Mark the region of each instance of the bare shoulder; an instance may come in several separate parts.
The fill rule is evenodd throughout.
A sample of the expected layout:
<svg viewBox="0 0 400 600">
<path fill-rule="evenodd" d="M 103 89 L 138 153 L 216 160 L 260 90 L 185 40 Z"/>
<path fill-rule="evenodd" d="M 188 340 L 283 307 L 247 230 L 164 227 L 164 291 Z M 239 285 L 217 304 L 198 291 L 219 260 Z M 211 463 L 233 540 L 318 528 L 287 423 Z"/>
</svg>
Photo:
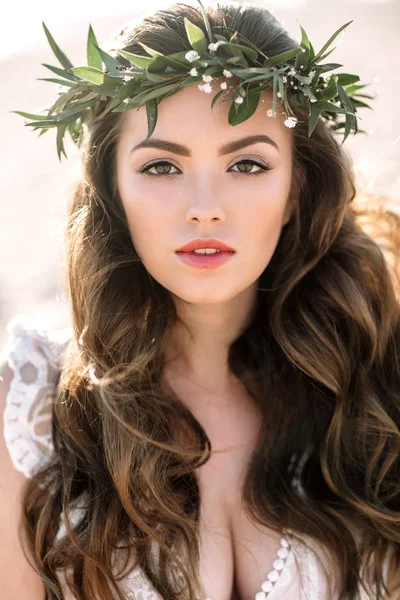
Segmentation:
<svg viewBox="0 0 400 600">
<path fill-rule="evenodd" d="M 19 537 L 19 525 L 21 513 L 21 499 L 24 486 L 27 480 L 23 473 L 14 468 L 5 440 L 2 425 L 0 439 L 0 513 L 3 517 L 0 532 L 0 579 L 2 587 L 1 598 L 18 598 L 18 600 L 44 600 L 45 596 L 43 583 L 40 577 L 29 564 L 23 553 Z M 8 394 L 14 373 L 5 359 L 0 362 L 0 403 L 1 423 L 4 424 L 4 413 Z"/>
</svg>

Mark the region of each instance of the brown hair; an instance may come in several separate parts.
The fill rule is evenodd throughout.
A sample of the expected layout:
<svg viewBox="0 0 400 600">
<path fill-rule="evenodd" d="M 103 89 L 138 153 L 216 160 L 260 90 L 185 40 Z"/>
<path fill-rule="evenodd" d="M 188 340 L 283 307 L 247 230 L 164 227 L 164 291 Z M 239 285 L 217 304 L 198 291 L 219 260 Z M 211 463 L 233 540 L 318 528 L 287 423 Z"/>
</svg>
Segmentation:
<svg viewBox="0 0 400 600">
<path fill-rule="evenodd" d="M 262 410 L 263 422 L 243 487 L 244 505 L 250 518 L 278 532 L 289 527 L 301 544 L 306 534 L 327 546 L 338 568 L 340 600 L 357 598 L 360 584 L 372 595 L 370 586 L 377 585 L 379 600 L 382 596 L 382 566 L 385 553 L 393 543 L 398 557 L 400 496 L 399 325 L 399 219 L 379 198 L 357 197 L 352 162 L 335 135 L 321 118 L 309 139 L 307 113 L 296 108 L 298 123 L 293 130 L 293 185 L 300 191 L 290 221 L 285 225 L 272 259 L 258 281 L 257 306 L 251 323 L 229 349 L 230 367 Z M 170 600 L 192 599 L 202 590 L 199 575 L 199 487 L 193 470 L 209 459 L 212 446 L 202 426 L 162 379 L 164 360 L 162 349 L 169 328 L 178 318 L 169 293 L 147 272 L 135 251 L 116 182 L 116 142 L 123 126 L 122 113 L 110 113 L 94 120 L 86 132 L 81 175 L 71 202 L 66 230 L 66 285 L 70 301 L 73 332 L 64 361 L 53 411 L 54 458 L 26 484 L 23 501 L 23 524 L 28 534 L 29 547 L 49 598 L 64 599 L 58 576 L 59 569 L 70 570 L 69 587 L 77 598 L 106 600 L 125 597 L 118 580 L 137 562 L 161 596 Z M 164 54 L 190 50 L 183 21 L 185 17 L 206 31 L 200 10 L 178 2 L 135 24 L 128 23 L 108 46 L 146 55 L 139 41 Z M 271 56 L 297 46 L 277 20 L 262 7 L 229 3 L 206 8 L 212 28 L 229 27 Z M 126 555 L 125 573 L 115 572 L 112 557 L 117 548 Z M 79 519 L 73 523 L 68 512 L 79 501 L 82 507 Z M 65 517 L 67 534 L 56 540 L 61 515 Z M 297 471 L 305 493 L 301 495 L 292 482 Z M 182 444 L 177 433 L 184 429 L 188 435 Z M 368 569 L 362 570 L 365 559 L 371 559 Z M 180 573 L 181 587 L 173 576 Z M 157 547 L 157 565 L 152 551 Z"/>
</svg>

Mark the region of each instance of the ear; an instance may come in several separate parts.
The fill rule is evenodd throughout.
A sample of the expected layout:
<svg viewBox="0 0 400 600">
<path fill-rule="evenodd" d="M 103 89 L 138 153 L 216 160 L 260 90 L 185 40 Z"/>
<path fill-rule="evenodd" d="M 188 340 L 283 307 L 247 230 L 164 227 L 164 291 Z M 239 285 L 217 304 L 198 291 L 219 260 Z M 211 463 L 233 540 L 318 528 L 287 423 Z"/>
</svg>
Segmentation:
<svg viewBox="0 0 400 600">
<path fill-rule="evenodd" d="M 295 208 L 299 201 L 301 191 L 305 183 L 306 179 L 306 168 L 302 166 L 298 171 L 297 175 L 292 177 L 291 188 L 287 200 L 282 220 L 282 227 L 286 225 L 290 220 Z"/>
</svg>

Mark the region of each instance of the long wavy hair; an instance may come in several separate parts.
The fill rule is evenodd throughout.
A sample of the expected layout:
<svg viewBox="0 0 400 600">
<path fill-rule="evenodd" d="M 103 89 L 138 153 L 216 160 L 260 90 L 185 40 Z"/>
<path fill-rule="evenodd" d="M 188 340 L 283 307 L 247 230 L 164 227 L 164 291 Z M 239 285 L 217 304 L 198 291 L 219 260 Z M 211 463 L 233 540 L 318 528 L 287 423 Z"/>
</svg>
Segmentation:
<svg viewBox="0 0 400 600">
<path fill-rule="evenodd" d="M 309 536 L 329 549 L 338 579 L 339 600 L 357 599 L 361 585 L 372 598 L 381 599 L 386 588 L 382 571 L 383 557 L 393 546 L 398 563 L 400 535 L 400 403 L 399 218 L 378 198 L 358 195 L 351 159 L 330 127 L 320 119 L 310 139 L 307 134 L 308 115 L 296 108 L 298 123 L 293 130 L 293 183 L 299 191 L 290 221 L 283 228 L 274 255 L 257 283 L 257 304 L 251 322 L 229 349 L 229 368 L 243 383 L 262 413 L 262 424 L 243 486 L 243 505 L 250 519 L 279 533 L 288 528 L 300 544 Z M 178 315 L 169 293 L 146 270 L 135 250 L 116 182 L 116 144 L 124 124 L 123 113 L 96 114 L 86 130 L 81 174 L 71 197 L 66 229 L 66 280 L 73 330 L 64 357 L 53 410 L 54 456 L 25 486 L 21 524 L 27 535 L 28 556 L 43 579 L 47 599 L 64 599 L 59 573 L 68 573 L 68 588 L 79 600 L 126 598 L 120 581 L 137 563 L 158 593 L 169 600 L 191 600 L 204 592 L 199 575 L 199 486 L 194 470 L 206 462 L 213 451 L 205 430 L 162 377 L 165 363 L 163 349 Z M 165 54 L 190 50 L 183 21 L 185 16 L 206 32 L 200 9 L 177 2 L 137 23 L 129 22 L 107 45 L 109 52 L 123 49 L 145 56 L 139 41 Z M 264 7 L 228 3 L 206 8 L 212 28 L 227 28 L 271 56 L 298 45 Z M 304 494 L 293 484 L 295 472 L 300 479 Z M 79 518 L 72 518 L 72 508 L 80 505 Z M 64 518 L 65 534 L 56 535 Z"/>
</svg>

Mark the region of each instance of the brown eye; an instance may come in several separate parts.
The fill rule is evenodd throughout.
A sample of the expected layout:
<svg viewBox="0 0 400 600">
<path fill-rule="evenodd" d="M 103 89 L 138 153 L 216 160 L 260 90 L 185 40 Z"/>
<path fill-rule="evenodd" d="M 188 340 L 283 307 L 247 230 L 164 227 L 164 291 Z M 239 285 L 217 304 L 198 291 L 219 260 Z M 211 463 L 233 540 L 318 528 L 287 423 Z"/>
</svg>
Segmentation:
<svg viewBox="0 0 400 600">
<path fill-rule="evenodd" d="M 239 161 L 232 166 L 239 166 L 237 167 L 242 166 L 248 165 L 249 169 L 245 170 L 233 171 L 249 175 L 254 175 L 262 173 L 264 171 L 269 170 L 269 166 L 265 166 L 256 162 L 252 160 L 246 159 L 242 159 L 244 160 Z M 259 168 L 259 170 L 251 172 L 251 169 L 255 166 Z"/>
<path fill-rule="evenodd" d="M 164 171 L 170 167 L 177 168 L 168 161 L 157 161 L 157 162 L 150 164 L 143 168 L 138 170 L 137 172 L 142 173 L 148 176 L 153 177 L 160 178 L 160 177 L 176 175 L 177 174 Z M 235 173 L 247 175 L 257 175 L 269 170 L 270 170 L 270 166 L 261 164 L 255 161 L 247 159 L 243 159 L 234 164 L 232 168 L 238 165 L 250 165 L 250 169 L 246 170 L 232 171 Z M 161 169 L 161 172 L 151 173 L 149 169 Z M 257 171 L 251 172 L 251 169 L 255 166 L 259 168 Z"/>
<path fill-rule="evenodd" d="M 168 167 L 172 167 L 176 168 L 176 167 L 167 161 L 159 161 L 159 162 L 148 165 L 139 172 L 144 173 L 151 176 L 162 176 L 174 174 L 167 171 L 164 169 L 168 169 Z M 161 170 L 156 172 L 156 174 L 152 173 L 149 172 L 150 169 L 158 169 L 161 168 Z"/>
</svg>

